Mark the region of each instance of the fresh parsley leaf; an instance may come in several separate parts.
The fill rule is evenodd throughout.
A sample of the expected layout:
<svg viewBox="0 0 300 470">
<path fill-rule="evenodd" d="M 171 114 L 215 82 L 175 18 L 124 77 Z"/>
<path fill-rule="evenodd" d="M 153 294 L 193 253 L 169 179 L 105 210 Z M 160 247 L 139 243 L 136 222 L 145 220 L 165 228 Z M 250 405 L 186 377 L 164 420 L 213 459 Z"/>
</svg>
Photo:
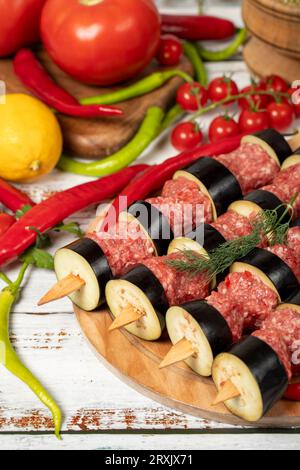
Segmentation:
<svg viewBox="0 0 300 470">
<path fill-rule="evenodd" d="M 78 237 L 82 237 L 84 234 L 79 225 L 77 222 L 71 222 L 67 224 L 62 223 L 54 227 L 54 231 L 58 232 L 65 231 L 75 235 Z"/>
<path fill-rule="evenodd" d="M 28 204 L 29 205 L 24 205 L 21 209 L 17 210 L 15 214 L 16 219 L 19 219 L 27 212 L 32 208 L 32 206 Z"/>
<path fill-rule="evenodd" d="M 21 261 L 28 263 L 28 264 L 36 266 L 36 267 L 51 270 L 55 269 L 54 268 L 54 261 L 53 256 L 49 253 L 41 249 L 36 247 L 32 247 L 25 251 L 21 257 L 20 256 Z"/>
<path fill-rule="evenodd" d="M 33 226 L 29 226 L 29 229 L 33 231 L 37 234 L 37 237 L 35 245 L 38 248 L 47 248 L 47 247 L 51 246 L 51 241 L 49 235 L 45 233 L 42 233 L 40 230 Z"/>
</svg>

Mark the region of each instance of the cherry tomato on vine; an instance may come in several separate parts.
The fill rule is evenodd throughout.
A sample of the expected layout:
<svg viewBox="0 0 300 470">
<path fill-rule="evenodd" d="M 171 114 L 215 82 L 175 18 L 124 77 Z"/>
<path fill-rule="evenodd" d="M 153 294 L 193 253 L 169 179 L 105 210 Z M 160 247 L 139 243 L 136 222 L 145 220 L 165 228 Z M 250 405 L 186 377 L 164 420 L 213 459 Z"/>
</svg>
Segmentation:
<svg viewBox="0 0 300 470">
<path fill-rule="evenodd" d="M 217 142 L 225 138 L 233 137 L 239 133 L 239 125 L 232 117 L 225 115 L 221 116 L 217 116 L 210 124 L 208 133 L 209 135 L 209 139 L 212 143 Z"/>
<path fill-rule="evenodd" d="M 222 77 L 218 77 L 211 81 L 208 87 L 208 94 L 209 98 L 212 102 L 216 102 L 226 98 L 226 97 L 230 95 L 234 95 L 238 94 L 238 88 L 235 82 L 229 77 L 224 76 Z M 225 103 L 228 104 L 232 103 L 232 100 Z"/>
<path fill-rule="evenodd" d="M 294 116 L 294 111 L 292 105 L 285 101 L 279 102 L 273 102 L 268 105 L 267 109 L 270 119 L 271 127 L 272 127 L 279 131 L 283 130 L 287 128 L 292 124 Z"/>
<path fill-rule="evenodd" d="M 192 83 L 186 83 L 180 86 L 177 91 L 176 100 L 182 109 L 193 112 L 196 111 L 207 103 L 208 98 L 207 94 L 207 90 L 198 82 Z"/>
<path fill-rule="evenodd" d="M 266 77 L 261 83 L 265 83 L 268 90 L 274 91 L 277 92 L 287 92 L 289 88 L 289 86 L 287 82 L 281 77 L 273 74 Z"/>
<path fill-rule="evenodd" d="M 288 92 L 290 96 L 290 101 L 294 111 L 296 117 L 300 117 L 300 85 L 299 87 L 291 88 L 288 91 Z"/>
<path fill-rule="evenodd" d="M 245 109 L 250 109 L 254 107 L 260 110 L 265 109 L 270 101 L 269 95 L 257 94 L 253 94 L 245 97 L 238 100 L 238 104 L 240 108 Z M 252 92 L 262 92 L 266 90 L 266 85 L 262 83 L 258 84 L 253 84 L 245 87 L 239 92 L 245 94 Z"/>
<path fill-rule="evenodd" d="M 262 111 L 248 110 L 246 109 L 241 112 L 238 123 L 239 123 L 239 128 L 240 132 L 244 132 L 251 133 L 266 129 L 272 126 L 270 124 L 270 119 L 269 115 L 267 111 Z"/>
<path fill-rule="evenodd" d="M 173 146 L 179 151 L 184 151 L 191 150 L 198 146 L 203 140 L 203 135 L 197 123 L 193 122 L 184 122 L 178 124 L 173 130 L 171 136 L 171 141 Z"/>
<path fill-rule="evenodd" d="M 159 64 L 167 66 L 174 66 L 179 63 L 183 53 L 183 47 L 181 42 L 176 36 L 169 34 L 161 36 L 160 44 L 157 55 L 157 59 Z"/>
</svg>

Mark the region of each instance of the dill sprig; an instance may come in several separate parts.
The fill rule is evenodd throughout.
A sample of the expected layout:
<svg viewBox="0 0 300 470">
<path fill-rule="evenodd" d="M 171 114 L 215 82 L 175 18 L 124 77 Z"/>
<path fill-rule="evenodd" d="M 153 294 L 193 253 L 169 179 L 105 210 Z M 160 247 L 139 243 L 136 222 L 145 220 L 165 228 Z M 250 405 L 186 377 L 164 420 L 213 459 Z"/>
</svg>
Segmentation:
<svg viewBox="0 0 300 470">
<path fill-rule="evenodd" d="M 259 213 L 252 221 L 252 230 L 251 234 L 228 241 L 219 246 L 208 253 L 208 257 L 189 250 L 182 250 L 183 257 L 180 259 L 172 259 L 166 260 L 166 263 L 180 272 L 188 272 L 192 275 L 196 275 L 201 273 L 206 274 L 208 281 L 212 279 L 218 274 L 223 272 L 227 269 L 238 259 L 242 258 L 251 252 L 266 236 L 269 241 L 269 245 L 282 244 L 285 240 L 289 224 L 293 217 L 293 205 L 297 197 L 297 193 L 287 205 L 281 205 L 273 210 L 266 210 Z M 285 207 L 285 209 L 279 218 L 278 211 L 281 207 Z M 288 222 L 282 223 L 288 213 L 290 217 Z"/>
</svg>

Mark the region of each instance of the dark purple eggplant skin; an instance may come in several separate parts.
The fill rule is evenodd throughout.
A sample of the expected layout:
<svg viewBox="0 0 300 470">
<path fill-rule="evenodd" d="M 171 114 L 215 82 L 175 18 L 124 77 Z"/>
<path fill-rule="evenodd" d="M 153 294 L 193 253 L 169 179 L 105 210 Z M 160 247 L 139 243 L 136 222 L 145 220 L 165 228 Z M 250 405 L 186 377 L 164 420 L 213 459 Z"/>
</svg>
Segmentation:
<svg viewBox="0 0 300 470">
<path fill-rule="evenodd" d="M 259 138 L 265 142 L 273 149 L 279 160 L 282 165 L 285 159 L 289 157 L 293 152 L 290 146 L 284 137 L 277 130 L 271 128 L 256 132 L 254 135 Z"/>
<path fill-rule="evenodd" d="M 216 210 L 218 216 L 224 213 L 232 202 L 242 198 L 242 192 L 239 184 L 236 178 L 224 165 L 210 157 L 202 157 L 191 165 L 187 167 L 183 170 L 197 178 L 207 189 L 214 203 Z"/>
<path fill-rule="evenodd" d="M 293 294 L 299 290 L 299 284 L 295 275 L 288 265 L 277 256 L 274 254 L 264 249 L 258 248 L 254 248 L 248 255 L 238 261 L 249 264 L 261 270 L 271 281 L 274 285 L 282 301 L 283 302 Z"/>
<path fill-rule="evenodd" d="M 125 280 L 140 288 L 147 297 L 153 306 L 155 310 L 156 310 L 163 315 L 165 315 L 167 310 L 168 310 L 169 306 L 165 293 L 164 289 L 160 282 L 157 278 L 152 272 L 149 268 L 142 264 L 138 264 L 131 270 L 119 279 Z"/>
<path fill-rule="evenodd" d="M 271 408 L 283 395 L 288 385 L 288 379 L 287 374 L 283 365 L 280 361 L 276 353 L 269 345 L 259 338 L 253 336 L 249 336 L 245 339 L 243 339 L 229 350 L 229 353 L 234 355 L 245 363 L 255 378 L 261 392 L 263 403 L 263 415 L 268 412 Z"/>
<path fill-rule="evenodd" d="M 286 210 L 286 207 L 280 199 L 269 191 L 259 189 L 252 192 L 245 196 L 243 200 L 248 201 L 255 203 L 263 210 L 276 210 L 278 219 L 282 217 Z M 290 216 L 287 212 L 282 219 L 282 223 L 286 223 L 290 221 Z"/>
<path fill-rule="evenodd" d="M 221 352 L 228 350 L 232 343 L 232 336 L 231 331 L 226 321 L 217 309 L 216 309 L 205 301 L 196 301 L 188 302 L 179 306 L 190 314 L 201 327 L 209 343 L 214 357 Z"/>
<path fill-rule="evenodd" d="M 165 255 L 167 253 L 170 242 L 174 239 L 174 235 L 168 220 L 159 210 L 149 203 L 140 199 L 128 207 L 127 212 L 136 218 L 141 225 L 142 225 L 149 235 L 153 242 L 159 256 Z"/>
</svg>

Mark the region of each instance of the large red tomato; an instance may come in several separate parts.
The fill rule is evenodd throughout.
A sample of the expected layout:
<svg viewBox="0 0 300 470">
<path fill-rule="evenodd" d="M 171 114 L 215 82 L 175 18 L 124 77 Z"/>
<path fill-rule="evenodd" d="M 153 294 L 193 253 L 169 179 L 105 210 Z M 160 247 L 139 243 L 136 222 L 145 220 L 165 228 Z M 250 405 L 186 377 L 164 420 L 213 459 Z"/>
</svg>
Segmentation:
<svg viewBox="0 0 300 470">
<path fill-rule="evenodd" d="M 13 53 L 22 47 L 33 44 L 39 40 L 39 26 L 41 11 L 46 0 L 0 0 L 0 57 L 4 57 Z"/>
<path fill-rule="evenodd" d="M 47 0 L 41 19 L 41 33 L 44 44 L 52 59 L 68 74 L 85 83 L 99 85 L 111 85 L 131 78 L 143 70 L 156 54 L 160 40 L 160 16 L 152 0 L 63 0 Z"/>
</svg>

